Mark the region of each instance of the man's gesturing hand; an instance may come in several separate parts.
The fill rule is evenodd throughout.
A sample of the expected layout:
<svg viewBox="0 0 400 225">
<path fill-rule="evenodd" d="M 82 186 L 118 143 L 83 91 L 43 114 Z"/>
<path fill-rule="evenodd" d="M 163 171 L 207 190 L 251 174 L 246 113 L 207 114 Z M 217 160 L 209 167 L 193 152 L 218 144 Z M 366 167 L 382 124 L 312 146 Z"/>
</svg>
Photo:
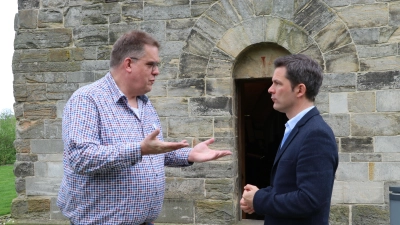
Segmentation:
<svg viewBox="0 0 400 225">
<path fill-rule="evenodd" d="M 227 150 L 220 150 L 218 151 L 210 149 L 208 146 L 214 142 L 213 138 L 207 140 L 196 145 L 190 152 L 188 157 L 188 161 L 191 162 L 204 162 L 217 159 L 231 154 L 233 153 Z"/>
<path fill-rule="evenodd" d="M 155 154 L 165 153 L 168 152 L 189 146 L 189 145 L 186 140 L 183 140 L 179 142 L 163 142 L 158 139 L 157 136 L 160 132 L 160 131 L 161 130 L 157 129 L 150 134 L 140 143 L 141 147 L 141 151 L 142 155 Z"/>
</svg>

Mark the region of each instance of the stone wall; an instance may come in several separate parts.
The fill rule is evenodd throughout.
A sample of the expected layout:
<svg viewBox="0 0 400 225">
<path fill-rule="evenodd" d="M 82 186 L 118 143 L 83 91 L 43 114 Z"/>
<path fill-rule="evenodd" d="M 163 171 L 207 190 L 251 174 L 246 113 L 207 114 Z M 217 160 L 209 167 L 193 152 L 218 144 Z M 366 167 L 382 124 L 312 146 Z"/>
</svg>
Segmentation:
<svg viewBox="0 0 400 225">
<path fill-rule="evenodd" d="M 55 203 L 62 174 L 62 156 L 61 123 L 63 106 L 75 90 L 104 76 L 108 69 L 108 61 L 112 45 L 121 34 L 132 29 L 144 30 L 154 35 L 161 43 L 161 72 L 150 96 L 161 117 L 165 137 L 169 140 L 185 138 L 194 144 L 210 137 L 217 138 L 213 148 L 233 150 L 234 156 L 186 168 L 167 168 L 166 189 L 164 207 L 158 223 L 205 224 L 234 224 L 240 219 L 238 175 L 236 116 L 236 103 L 233 68 L 239 54 L 248 47 L 258 43 L 276 43 L 292 53 L 304 53 L 316 59 L 324 67 L 325 77 L 321 92 L 317 99 L 317 105 L 326 121 L 332 126 L 339 146 L 340 163 L 337 173 L 332 201 L 331 224 L 389 224 L 388 189 L 389 185 L 400 185 L 400 53 L 400 1 L 388 0 L 160 0 L 18 0 L 19 11 L 16 17 L 15 51 L 13 58 L 15 113 L 17 120 L 17 160 L 15 167 L 17 197 L 12 203 L 12 216 L 18 220 L 35 218 L 55 223 L 64 219 Z"/>
</svg>

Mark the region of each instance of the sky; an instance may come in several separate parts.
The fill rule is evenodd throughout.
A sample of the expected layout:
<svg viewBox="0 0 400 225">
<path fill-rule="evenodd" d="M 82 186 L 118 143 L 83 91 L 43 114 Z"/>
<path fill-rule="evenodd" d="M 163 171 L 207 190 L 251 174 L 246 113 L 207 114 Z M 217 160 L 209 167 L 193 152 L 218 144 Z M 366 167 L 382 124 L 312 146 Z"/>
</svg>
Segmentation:
<svg viewBox="0 0 400 225">
<path fill-rule="evenodd" d="M 14 21 L 15 15 L 18 11 L 18 5 L 16 0 L 8 1 L 0 7 L 0 20 L 1 36 L 0 36 L 2 48 L 0 52 L 0 66 L 1 70 L 0 77 L 0 113 L 7 109 L 13 111 L 13 105 L 15 101 L 13 94 L 13 83 L 12 62 L 12 58 L 14 50 L 14 46 L 13 44 L 15 35 L 14 26 Z"/>
</svg>

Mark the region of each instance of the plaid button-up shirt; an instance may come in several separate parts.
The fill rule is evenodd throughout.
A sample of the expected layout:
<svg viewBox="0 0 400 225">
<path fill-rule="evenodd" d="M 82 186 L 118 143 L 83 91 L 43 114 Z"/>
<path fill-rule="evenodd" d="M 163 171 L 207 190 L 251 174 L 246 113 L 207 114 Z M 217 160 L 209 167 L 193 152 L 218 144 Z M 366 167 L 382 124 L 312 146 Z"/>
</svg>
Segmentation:
<svg viewBox="0 0 400 225">
<path fill-rule="evenodd" d="M 62 125 L 64 146 L 63 162 L 64 166 L 64 175 L 59 192 L 57 204 L 65 215 L 75 224 L 140 224 L 146 221 L 154 221 L 160 213 L 164 196 L 165 178 L 164 166 L 186 166 L 190 165 L 187 160 L 190 148 L 185 148 L 165 154 L 141 156 L 140 142 L 156 128 L 162 128 L 157 114 L 149 99 L 145 96 L 140 96 L 138 102 L 139 116 L 129 107 L 127 99 L 117 86 L 109 72 L 105 77 L 76 91 L 65 106 Z M 161 131 L 157 138 L 163 140 Z"/>
</svg>

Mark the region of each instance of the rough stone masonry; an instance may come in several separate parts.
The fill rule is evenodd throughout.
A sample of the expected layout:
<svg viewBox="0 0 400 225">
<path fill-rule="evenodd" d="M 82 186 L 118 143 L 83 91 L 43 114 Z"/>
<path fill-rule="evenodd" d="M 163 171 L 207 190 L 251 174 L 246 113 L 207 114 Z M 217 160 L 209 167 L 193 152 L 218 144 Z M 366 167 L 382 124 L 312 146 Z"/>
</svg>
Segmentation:
<svg viewBox="0 0 400 225">
<path fill-rule="evenodd" d="M 239 55 L 250 46 L 261 43 L 274 43 L 292 53 L 304 53 L 318 60 L 324 69 L 324 83 L 317 100 L 317 105 L 326 121 L 332 126 L 339 146 L 340 164 L 337 172 L 332 200 L 331 224 L 389 224 L 388 186 L 400 184 L 400 28 L 400 1 L 396 0 L 104 0 L 19 0 L 16 18 L 13 64 L 15 105 L 14 109 L 17 120 L 16 142 L 17 158 L 14 171 L 18 196 L 12 203 L 12 216 L 16 223 L 33 224 L 35 220 L 43 224 L 68 224 L 55 204 L 62 175 L 62 156 L 61 123 L 63 106 L 75 90 L 100 78 L 107 72 L 111 46 L 121 34 L 132 29 L 144 30 L 155 36 L 161 43 L 162 69 L 153 90 L 149 95 L 162 120 L 164 135 L 169 141 L 184 138 L 194 143 L 212 137 L 217 138 L 213 148 L 232 150 L 235 154 L 231 157 L 186 168 L 167 168 L 164 209 L 156 224 L 235 224 L 241 220 L 239 202 L 241 188 L 238 184 L 237 98 L 234 86 L 235 74 L 233 69 Z"/>
</svg>

